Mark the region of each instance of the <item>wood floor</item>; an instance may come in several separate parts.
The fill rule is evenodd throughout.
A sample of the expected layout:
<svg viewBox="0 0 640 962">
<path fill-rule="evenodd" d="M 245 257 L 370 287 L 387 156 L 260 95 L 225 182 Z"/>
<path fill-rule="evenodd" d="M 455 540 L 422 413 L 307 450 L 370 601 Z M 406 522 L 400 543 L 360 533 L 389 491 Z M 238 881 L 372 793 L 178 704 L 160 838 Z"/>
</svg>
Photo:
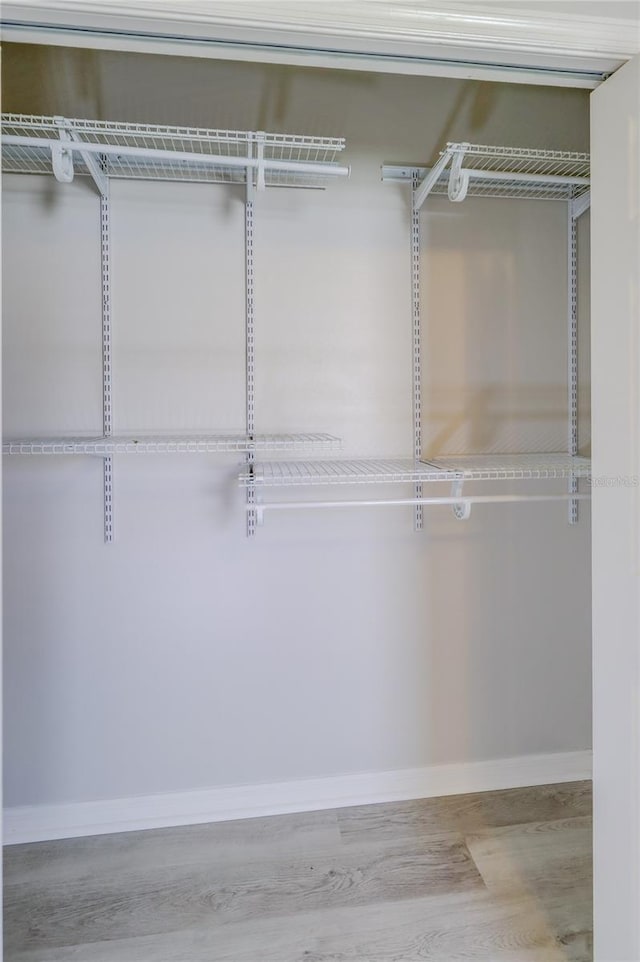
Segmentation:
<svg viewBox="0 0 640 962">
<path fill-rule="evenodd" d="M 412 962 L 462 960 L 485 962 L 591 962 L 591 785 L 583 782 L 216 824 L 14 846 L 5 849 L 5 962 L 266 962 Z"/>
</svg>

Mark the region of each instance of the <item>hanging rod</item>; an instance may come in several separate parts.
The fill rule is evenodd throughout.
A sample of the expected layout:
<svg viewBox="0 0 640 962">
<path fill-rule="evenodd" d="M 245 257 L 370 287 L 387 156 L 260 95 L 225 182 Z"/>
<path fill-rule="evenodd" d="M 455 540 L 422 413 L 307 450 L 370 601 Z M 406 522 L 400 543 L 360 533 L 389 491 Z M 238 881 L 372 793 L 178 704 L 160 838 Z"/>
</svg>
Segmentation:
<svg viewBox="0 0 640 962">
<path fill-rule="evenodd" d="M 315 508 L 393 506 L 439 505 L 448 505 L 488 503 L 539 502 L 576 500 L 590 500 L 591 496 L 587 494 L 557 494 L 553 495 L 540 495 L 452 496 L 398 499 L 380 499 L 327 501 L 266 502 L 251 506 L 251 510 L 263 511 L 268 510 L 282 510 Z"/>
</svg>

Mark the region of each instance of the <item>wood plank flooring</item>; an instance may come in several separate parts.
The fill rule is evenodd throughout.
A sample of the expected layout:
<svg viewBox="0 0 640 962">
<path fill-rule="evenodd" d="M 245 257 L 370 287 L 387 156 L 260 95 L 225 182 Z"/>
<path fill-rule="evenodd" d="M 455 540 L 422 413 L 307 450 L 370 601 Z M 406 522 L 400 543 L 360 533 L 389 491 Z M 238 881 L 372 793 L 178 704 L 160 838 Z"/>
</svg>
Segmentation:
<svg viewBox="0 0 640 962">
<path fill-rule="evenodd" d="M 576 783 L 213 824 L 16 846 L 5 848 L 5 962 L 411 962 L 469 960 L 480 962 L 591 962 L 591 785 Z"/>
</svg>

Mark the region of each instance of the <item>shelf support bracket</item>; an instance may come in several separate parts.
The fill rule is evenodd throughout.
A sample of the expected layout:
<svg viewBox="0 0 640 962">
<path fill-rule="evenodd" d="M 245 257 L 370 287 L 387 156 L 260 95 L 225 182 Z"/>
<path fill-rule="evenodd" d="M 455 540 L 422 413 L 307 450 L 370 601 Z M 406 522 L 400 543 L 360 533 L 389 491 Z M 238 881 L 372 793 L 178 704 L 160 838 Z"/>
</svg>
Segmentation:
<svg viewBox="0 0 640 962">
<path fill-rule="evenodd" d="M 429 171 L 417 188 L 414 189 L 413 196 L 413 207 L 414 211 L 419 211 L 430 192 L 442 173 L 446 168 L 453 154 L 450 149 L 446 149 L 435 164 Z"/>
<path fill-rule="evenodd" d="M 571 211 L 571 215 L 574 221 L 578 219 L 589 208 L 591 203 L 590 190 L 573 199 L 569 202 Z"/>
<path fill-rule="evenodd" d="M 457 520 L 468 520 L 471 513 L 471 500 L 466 500 L 453 504 L 452 509 L 454 515 Z M 464 482 L 462 478 L 452 483 L 451 498 L 462 498 Z"/>
<path fill-rule="evenodd" d="M 108 178 L 100 166 L 100 162 L 96 160 L 93 154 L 80 150 L 80 154 L 96 186 L 102 197 L 108 196 Z M 71 135 L 73 140 L 77 140 L 72 130 Z"/>
</svg>

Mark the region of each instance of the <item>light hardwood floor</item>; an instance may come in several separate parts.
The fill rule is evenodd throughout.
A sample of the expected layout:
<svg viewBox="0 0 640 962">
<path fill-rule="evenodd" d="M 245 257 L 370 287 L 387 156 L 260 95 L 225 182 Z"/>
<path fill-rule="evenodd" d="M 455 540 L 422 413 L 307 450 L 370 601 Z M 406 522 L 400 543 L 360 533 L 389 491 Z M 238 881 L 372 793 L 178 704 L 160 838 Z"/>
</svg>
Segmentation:
<svg viewBox="0 0 640 962">
<path fill-rule="evenodd" d="M 215 824 L 13 846 L 5 849 L 5 962 L 411 962 L 463 960 L 482 962 L 591 962 L 591 785 L 583 782 Z"/>
</svg>

